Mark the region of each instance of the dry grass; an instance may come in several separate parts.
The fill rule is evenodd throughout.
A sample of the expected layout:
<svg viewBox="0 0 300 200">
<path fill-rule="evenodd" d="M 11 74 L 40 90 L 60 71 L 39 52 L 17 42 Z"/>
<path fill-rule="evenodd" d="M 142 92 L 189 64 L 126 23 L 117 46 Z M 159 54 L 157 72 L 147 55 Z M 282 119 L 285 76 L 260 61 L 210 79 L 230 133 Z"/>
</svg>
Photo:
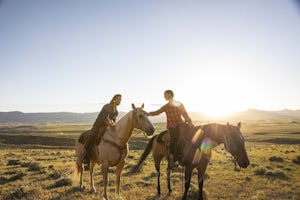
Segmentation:
<svg viewBox="0 0 300 200">
<path fill-rule="evenodd" d="M 18 133 L 15 129 L 11 128 L 12 131 L 0 132 L 0 199 L 100 199 L 102 191 L 102 185 L 101 166 L 95 166 L 95 185 L 99 192 L 98 194 L 91 194 L 89 188 L 89 177 L 88 172 L 84 172 L 84 180 L 85 190 L 81 191 L 78 187 L 78 180 L 74 178 L 72 172 L 75 161 L 74 143 L 78 133 L 84 130 L 89 126 L 62 125 L 33 126 L 32 130 L 26 126 L 26 133 L 22 132 Z M 246 147 L 251 164 L 248 168 L 236 171 L 229 155 L 221 145 L 213 150 L 213 157 L 208 167 L 204 183 L 204 197 L 209 200 L 222 199 L 300 199 L 300 167 L 299 163 L 300 153 L 300 145 L 299 140 L 300 124 L 287 121 L 260 121 L 258 122 L 246 122 L 242 129 L 246 136 Z M 140 172 L 131 174 L 130 169 L 137 161 L 148 140 L 140 134 L 130 140 L 130 152 L 122 174 L 121 187 L 121 193 L 124 199 L 150 200 L 155 199 L 180 199 L 183 191 L 183 176 L 181 168 L 175 169 L 172 175 L 172 194 L 167 194 L 166 173 L 166 161 L 162 161 L 161 192 L 161 197 L 156 196 L 156 175 L 152 155 L 147 159 Z M 115 182 L 114 167 L 109 172 L 109 180 L 108 194 L 111 199 L 115 199 Z M 188 199 L 197 199 L 197 177 L 194 173 Z M 43 143 L 38 143 L 32 136 L 39 138 Z M 164 130 L 163 126 L 159 126 L 157 131 Z M 23 142 L 18 137 L 22 138 Z"/>
</svg>

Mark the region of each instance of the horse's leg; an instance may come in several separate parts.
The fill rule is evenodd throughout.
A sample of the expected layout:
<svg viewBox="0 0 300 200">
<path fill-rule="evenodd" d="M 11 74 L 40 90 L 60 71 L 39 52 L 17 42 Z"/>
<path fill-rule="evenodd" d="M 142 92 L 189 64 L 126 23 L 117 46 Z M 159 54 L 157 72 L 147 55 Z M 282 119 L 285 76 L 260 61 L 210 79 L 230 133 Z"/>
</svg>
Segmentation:
<svg viewBox="0 0 300 200">
<path fill-rule="evenodd" d="M 160 163 L 162 158 L 160 157 L 154 157 L 155 162 L 155 166 L 157 174 L 157 194 L 159 195 L 161 194 L 160 187 L 160 174 L 161 176 L 160 169 Z"/>
<path fill-rule="evenodd" d="M 95 163 L 90 162 L 90 182 L 91 192 L 96 193 L 97 193 L 97 192 L 94 185 L 93 172 L 95 164 Z"/>
<path fill-rule="evenodd" d="M 199 176 L 198 174 L 198 179 L 199 193 L 198 199 L 201 200 L 203 200 L 203 178 L 201 178 L 200 182 L 199 180 Z"/>
<path fill-rule="evenodd" d="M 171 175 L 171 172 L 173 164 L 169 161 L 171 160 L 168 160 L 167 173 L 167 182 L 169 193 L 173 192 L 172 191 L 171 186 L 171 177 L 170 179 Z"/>
<path fill-rule="evenodd" d="M 122 199 L 122 197 L 120 195 L 120 179 L 122 170 L 125 164 L 125 160 L 121 161 L 116 167 L 116 194 L 118 199 Z"/>
<path fill-rule="evenodd" d="M 185 166 L 185 190 L 183 196 L 182 195 L 182 200 L 186 200 L 187 199 L 187 195 L 190 185 L 191 178 L 193 169 L 192 166 Z"/>
<path fill-rule="evenodd" d="M 80 175 L 79 183 L 79 187 L 82 191 L 84 189 L 83 182 L 83 169 L 82 164 L 79 158 L 78 157 L 76 163 L 77 167 L 76 165 L 77 171 Z"/>
<path fill-rule="evenodd" d="M 104 186 L 103 195 L 103 199 L 107 200 L 108 199 L 107 194 L 108 177 L 109 162 L 108 164 L 108 162 L 104 162 L 102 165 L 103 181 L 103 188 Z"/>
<path fill-rule="evenodd" d="M 198 172 L 198 183 L 199 191 L 199 195 L 198 199 L 201 200 L 203 199 L 203 188 L 204 176 L 207 166 L 209 162 L 210 161 L 206 159 L 202 159 L 200 162 L 200 164 L 197 168 Z"/>
</svg>

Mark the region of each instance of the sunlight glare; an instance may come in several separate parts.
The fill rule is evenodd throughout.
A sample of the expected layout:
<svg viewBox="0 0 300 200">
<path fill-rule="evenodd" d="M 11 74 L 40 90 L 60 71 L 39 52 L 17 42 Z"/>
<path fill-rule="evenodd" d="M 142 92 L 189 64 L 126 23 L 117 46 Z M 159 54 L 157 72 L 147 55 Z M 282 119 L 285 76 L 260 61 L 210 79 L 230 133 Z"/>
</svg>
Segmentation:
<svg viewBox="0 0 300 200">
<path fill-rule="evenodd" d="M 188 98 L 184 99 L 185 104 L 189 106 L 190 110 L 196 111 L 204 114 L 208 117 L 213 118 L 221 118 L 226 117 L 232 113 L 240 111 L 245 108 L 243 104 L 247 101 L 246 97 L 247 93 L 245 91 L 250 87 L 244 78 L 245 78 L 242 74 L 235 71 L 225 70 L 207 70 L 205 71 L 196 71 L 188 75 L 189 79 L 184 81 L 188 82 L 195 91 L 198 91 L 193 94 L 193 98 Z M 190 96 L 189 91 L 183 90 L 183 88 L 181 92 L 186 93 L 186 96 Z"/>
</svg>

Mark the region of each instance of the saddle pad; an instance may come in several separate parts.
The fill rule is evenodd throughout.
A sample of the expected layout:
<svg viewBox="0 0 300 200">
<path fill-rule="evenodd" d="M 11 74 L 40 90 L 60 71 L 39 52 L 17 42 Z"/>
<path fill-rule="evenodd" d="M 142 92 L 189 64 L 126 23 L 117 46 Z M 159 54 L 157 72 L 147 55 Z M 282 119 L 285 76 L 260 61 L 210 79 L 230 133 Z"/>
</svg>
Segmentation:
<svg viewBox="0 0 300 200">
<path fill-rule="evenodd" d="M 79 139 L 79 143 L 84 144 L 85 144 L 85 143 L 90 135 L 91 134 L 91 130 L 88 130 L 86 131 L 81 135 Z M 98 145 L 99 145 L 100 142 L 102 138 L 101 139 L 100 134 L 97 134 L 95 139 L 94 140 L 93 144 Z"/>
</svg>

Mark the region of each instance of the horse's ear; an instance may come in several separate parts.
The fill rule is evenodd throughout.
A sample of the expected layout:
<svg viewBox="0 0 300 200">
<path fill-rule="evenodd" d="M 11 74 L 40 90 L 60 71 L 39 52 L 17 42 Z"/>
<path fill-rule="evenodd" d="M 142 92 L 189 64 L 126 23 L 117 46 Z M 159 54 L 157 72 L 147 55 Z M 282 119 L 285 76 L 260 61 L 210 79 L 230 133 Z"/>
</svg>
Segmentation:
<svg viewBox="0 0 300 200">
<path fill-rule="evenodd" d="M 144 106 L 144 102 L 141 107 L 143 110 Z"/>
<path fill-rule="evenodd" d="M 227 122 L 227 126 L 229 126 L 229 122 Z"/>
<path fill-rule="evenodd" d="M 240 130 L 241 126 L 241 122 L 238 122 L 237 126 Z"/>
<path fill-rule="evenodd" d="M 134 104 L 132 102 L 132 109 L 135 110 L 136 108 Z"/>
</svg>

